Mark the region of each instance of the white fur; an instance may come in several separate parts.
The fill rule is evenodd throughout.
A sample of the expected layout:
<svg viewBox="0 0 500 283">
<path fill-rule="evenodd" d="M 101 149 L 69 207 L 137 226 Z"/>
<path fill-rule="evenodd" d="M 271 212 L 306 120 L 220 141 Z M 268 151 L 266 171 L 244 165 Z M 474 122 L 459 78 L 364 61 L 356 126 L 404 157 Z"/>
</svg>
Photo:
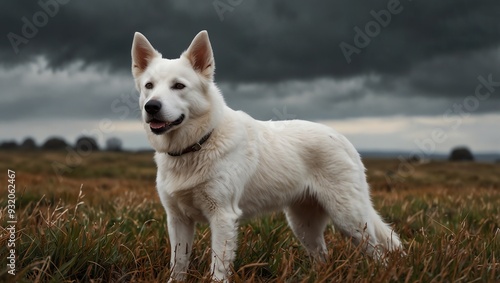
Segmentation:
<svg viewBox="0 0 500 283">
<path fill-rule="evenodd" d="M 167 213 L 169 235 L 172 249 L 171 260 L 171 278 L 178 280 L 184 280 L 192 247 L 195 221 L 208 222 L 212 232 L 212 271 L 214 280 L 227 281 L 237 244 L 237 227 L 239 219 L 270 211 L 283 210 L 293 231 L 311 256 L 322 261 L 327 253 L 323 233 L 330 219 L 336 230 L 351 238 L 357 243 L 367 240 L 366 250 L 368 254 L 378 257 L 381 251 L 401 249 L 400 239 L 382 220 L 372 206 L 364 167 L 356 150 L 346 138 L 334 130 L 324 125 L 300 120 L 272 122 L 257 121 L 241 111 L 234 111 L 226 105 L 220 92 L 213 81 L 215 65 L 207 31 L 202 31 L 195 38 L 188 49 L 176 60 L 163 59 L 142 34 L 136 33 L 132 49 L 133 72 L 137 87 L 141 93 L 140 100 L 145 120 L 144 104 L 152 98 L 162 101 L 162 115 L 169 121 L 175 120 L 180 114 L 185 114 L 186 118 L 183 123 L 160 135 L 152 134 L 148 124 L 143 122 L 149 139 L 156 151 L 155 158 L 158 167 L 157 180 L 158 193 Z M 175 157 L 169 156 L 166 152 L 178 152 L 195 143 L 213 129 L 212 134 L 199 151 Z M 181 91 L 170 89 L 173 82 L 185 83 L 186 88 Z M 154 81 L 155 87 L 150 90 L 143 88 L 147 81 Z"/>
</svg>

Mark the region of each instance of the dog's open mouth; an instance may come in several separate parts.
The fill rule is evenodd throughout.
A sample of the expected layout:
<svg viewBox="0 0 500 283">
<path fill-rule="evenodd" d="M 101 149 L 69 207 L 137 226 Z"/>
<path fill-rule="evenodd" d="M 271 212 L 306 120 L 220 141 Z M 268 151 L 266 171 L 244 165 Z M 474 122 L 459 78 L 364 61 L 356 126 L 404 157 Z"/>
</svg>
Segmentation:
<svg viewBox="0 0 500 283">
<path fill-rule="evenodd" d="M 153 119 L 149 122 L 151 131 L 155 134 L 159 135 L 164 133 L 173 127 L 178 125 L 182 123 L 186 115 L 182 114 L 181 115 L 181 116 L 173 122 L 163 121 L 157 119 Z"/>
</svg>

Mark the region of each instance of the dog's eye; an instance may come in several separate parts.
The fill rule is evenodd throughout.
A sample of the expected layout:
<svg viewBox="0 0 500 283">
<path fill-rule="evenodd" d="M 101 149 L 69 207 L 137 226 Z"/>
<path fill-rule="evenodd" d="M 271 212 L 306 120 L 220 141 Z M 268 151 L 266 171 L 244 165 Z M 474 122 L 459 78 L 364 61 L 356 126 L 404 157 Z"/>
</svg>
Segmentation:
<svg viewBox="0 0 500 283">
<path fill-rule="evenodd" d="M 152 89 L 153 87 L 153 83 L 149 82 L 145 84 L 145 88 L 148 89 Z"/>
<path fill-rule="evenodd" d="M 175 83 L 172 87 L 174 89 L 176 89 L 180 90 L 185 88 L 185 85 L 181 83 Z"/>
</svg>

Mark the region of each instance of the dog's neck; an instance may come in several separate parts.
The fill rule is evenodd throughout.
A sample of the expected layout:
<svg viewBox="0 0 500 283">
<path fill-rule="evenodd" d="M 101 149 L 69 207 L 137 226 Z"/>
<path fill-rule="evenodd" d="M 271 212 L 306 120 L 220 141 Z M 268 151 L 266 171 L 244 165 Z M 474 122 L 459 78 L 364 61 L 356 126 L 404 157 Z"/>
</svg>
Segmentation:
<svg viewBox="0 0 500 283">
<path fill-rule="evenodd" d="M 199 141 L 194 144 L 189 146 L 183 150 L 179 152 L 167 152 L 168 155 L 175 157 L 180 156 L 193 152 L 199 151 L 202 147 L 202 146 L 210 137 L 213 131 L 210 131 L 209 133 L 202 137 Z"/>
</svg>

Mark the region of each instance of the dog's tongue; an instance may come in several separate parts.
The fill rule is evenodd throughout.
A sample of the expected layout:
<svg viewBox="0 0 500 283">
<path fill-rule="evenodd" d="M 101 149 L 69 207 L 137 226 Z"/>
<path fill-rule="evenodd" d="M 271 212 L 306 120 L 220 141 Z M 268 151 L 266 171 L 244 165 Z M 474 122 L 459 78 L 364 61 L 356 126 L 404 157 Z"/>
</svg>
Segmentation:
<svg viewBox="0 0 500 283">
<path fill-rule="evenodd" d="M 158 129 L 166 126 L 166 123 L 164 122 L 159 122 L 153 121 L 151 122 L 150 123 L 150 127 L 154 129 Z"/>
</svg>

